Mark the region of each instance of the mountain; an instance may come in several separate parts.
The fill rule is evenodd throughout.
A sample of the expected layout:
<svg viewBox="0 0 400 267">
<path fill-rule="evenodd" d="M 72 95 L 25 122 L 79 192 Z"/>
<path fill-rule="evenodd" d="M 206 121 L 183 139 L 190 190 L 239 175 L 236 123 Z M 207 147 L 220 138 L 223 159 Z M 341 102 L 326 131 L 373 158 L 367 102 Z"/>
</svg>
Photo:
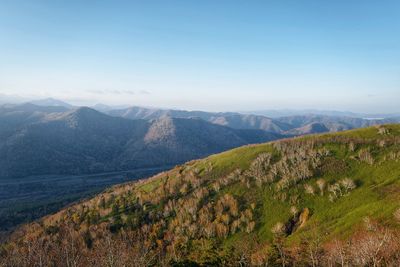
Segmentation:
<svg viewBox="0 0 400 267">
<path fill-rule="evenodd" d="M 182 119 L 166 117 L 150 121 L 146 120 L 131 120 L 107 115 L 85 107 L 69 110 L 63 107 L 42 107 L 31 104 L 26 104 L 18 106 L 0 108 L 0 122 L 10 126 L 0 131 L 0 177 L 21 177 L 33 175 L 54 174 L 74 174 L 95 173 L 125 170 L 147 167 L 159 167 L 165 165 L 175 164 L 250 143 L 274 140 L 283 136 L 270 133 L 256 133 L 251 130 L 244 130 L 240 131 L 226 127 L 213 124 L 197 119 Z"/>
<path fill-rule="evenodd" d="M 287 131 L 286 133 L 294 136 L 301 135 L 311 134 L 316 133 L 322 133 L 331 131 L 333 130 L 328 129 L 325 124 L 316 122 L 312 122 L 303 126 Z"/>
<path fill-rule="evenodd" d="M 133 140 L 128 143 L 125 150 L 115 161 L 125 166 L 139 165 L 147 167 L 149 161 L 153 166 L 155 161 L 159 165 L 164 165 L 183 162 L 188 159 L 199 158 L 214 153 L 226 150 L 246 144 L 264 142 L 267 140 L 275 140 L 283 137 L 280 135 L 263 132 L 261 133 L 250 130 L 237 130 L 212 124 L 199 119 L 185 119 L 179 118 L 163 117 L 152 122 L 143 139 L 139 140 Z"/>
<path fill-rule="evenodd" d="M 257 129 L 272 132 L 280 133 L 291 128 L 291 126 L 285 123 L 280 122 L 266 117 L 253 115 L 235 114 L 220 114 L 222 115 L 210 117 L 209 121 L 213 123 L 226 126 L 237 129 Z"/>
<path fill-rule="evenodd" d="M 38 106 L 31 104 L 27 103 L 17 105 L 11 104 L 7 104 L 0 106 L 0 140 L 4 140 L 17 131 L 25 125 L 29 124 L 36 123 L 43 120 L 47 117 L 58 113 L 66 112 L 68 110 L 63 107 L 44 107 Z"/>
<path fill-rule="evenodd" d="M 148 120 L 160 118 L 167 116 L 177 118 L 199 118 L 212 123 L 238 129 L 256 129 L 271 132 L 279 133 L 290 128 L 290 126 L 284 123 L 278 122 L 264 116 L 248 115 L 230 112 L 218 112 L 220 113 L 198 111 L 168 110 L 153 108 L 131 107 L 130 108 L 117 110 L 112 110 L 108 112 L 109 115 L 121 117 L 129 119 L 144 119 Z"/>
<path fill-rule="evenodd" d="M 320 112 L 332 115 L 321 115 L 309 113 L 302 115 L 296 115 L 270 118 L 260 115 L 235 113 L 233 112 L 222 112 L 218 113 L 197 111 L 172 110 L 168 110 L 153 108 L 131 107 L 124 109 L 110 110 L 106 113 L 112 116 L 121 117 L 129 119 L 142 119 L 149 120 L 161 118 L 166 116 L 176 118 L 199 118 L 217 125 L 221 125 L 236 129 L 251 129 L 262 130 L 279 134 L 293 135 L 319 133 L 323 131 L 328 132 L 334 132 L 388 123 L 396 123 L 400 122 L 400 118 L 393 115 L 392 117 L 377 119 L 358 117 L 358 114 L 345 112 Z M 319 125 L 319 127 L 313 127 Z"/>
<path fill-rule="evenodd" d="M 215 112 L 193 111 L 180 110 L 166 109 L 152 108 L 138 107 L 134 106 L 129 108 L 112 110 L 108 112 L 109 115 L 121 117 L 129 119 L 144 119 L 148 120 L 155 119 L 168 116 L 168 117 L 181 118 L 199 118 L 208 121 L 212 120 L 216 120 L 221 117 L 235 115 L 238 113 L 226 112 L 219 112 L 213 113 Z"/>
<path fill-rule="evenodd" d="M 37 105 L 30 103 L 24 103 L 22 104 L 5 104 L 0 106 L 1 115 L 2 114 L 6 112 L 13 113 L 11 112 L 19 113 L 17 112 L 36 113 L 41 113 L 45 114 L 54 113 L 65 112 L 69 110 L 68 108 L 61 106 L 43 106 Z"/>
<path fill-rule="evenodd" d="M 47 107 L 52 106 L 60 107 L 64 107 L 70 109 L 75 107 L 63 101 L 57 99 L 51 98 L 46 98 L 44 99 L 33 100 L 28 103 L 30 103 L 37 106 L 43 106 Z"/>
<path fill-rule="evenodd" d="M 376 125 L 382 124 L 395 123 L 400 122 L 398 118 L 376 119 L 370 119 L 347 117 L 328 116 L 322 115 L 304 115 L 300 116 L 296 116 L 282 117 L 275 119 L 278 121 L 292 126 L 292 129 L 289 130 L 293 132 L 300 131 L 302 127 L 316 123 L 324 127 L 327 132 L 334 132 L 366 127 Z M 318 131 L 311 133 L 320 133 Z M 301 128 L 297 130 L 296 128 Z"/>
<path fill-rule="evenodd" d="M 14 95 L 4 94 L 0 93 L 0 104 L 18 104 L 23 103 L 28 101 L 28 99 L 24 97 L 22 97 L 18 95 Z"/>
<path fill-rule="evenodd" d="M 344 117 L 335 117 L 316 115 L 283 117 L 273 120 L 260 116 L 229 113 L 216 113 L 130 108 L 123 117 L 136 119 L 129 119 L 108 115 L 85 107 L 72 109 L 62 106 L 41 106 L 28 103 L 19 105 L 6 105 L 0 106 L 0 146 L 0 177 L 21 177 L 31 175 L 54 174 L 73 174 L 117 171 L 174 164 L 201 157 L 246 144 L 264 142 L 290 136 L 344 130 L 397 121 L 398 119 L 372 120 Z"/>
<path fill-rule="evenodd" d="M 121 148 L 127 140 L 142 128 L 146 126 L 146 122 L 129 121 L 119 118 L 114 118 L 87 108 L 79 108 L 79 109 L 57 114 L 35 123 L 29 123 L 18 129 L 0 144 L 0 167 L 0 177 L 19 177 L 42 174 L 71 174 L 108 171 L 114 169 L 105 162 L 111 160 L 114 155 L 121 153 Z"/>
<path fill-rule="evenodd" d="M 125 109 L 129 107 L 124 105 L 120 106 L 113 106 L 107 105 L 100 103 L 98 103 L 90 107 L 98 111 L 105 113 L 107 113 L 113 110 Z"/>
<path fill-rule="evenodd" d="M 33 223 L 26 225 L 15 232 L 0 254 L 2 263 L 6 266 L 46 265 L 54 266 L 82 266 L 245 266 L 399 266 L 400 246 L 400 125 L 387 125 L 336 133 L 300 137 L 263 144 L 245 146 L 184 164 L 145 180 L 115 186 L 92 198 L 82 201 Z M 150 132 L 147 142 L 156 142 L 173 131 L 169 121 L 158 122 L 165 130 Z"/>
<path fill-rule="evenodd" d="M 252 114 L 270 117 L 272 118 L 287 117 L 294 116 L 317 115 L 327 116 L 340 117 L 365 118 L 390 118 L 399 116 L 399 113 L 388 113 L 376 114 L 362 113 L 358 113 L 347 111 L 326 110 L 308 109 L 303 110 L 289 109 L 284 109 L 280 110 L 279 109 L 275 110 L 260 110 L 243 112 L 241 113 L 248 114 Z"/>
</svg>

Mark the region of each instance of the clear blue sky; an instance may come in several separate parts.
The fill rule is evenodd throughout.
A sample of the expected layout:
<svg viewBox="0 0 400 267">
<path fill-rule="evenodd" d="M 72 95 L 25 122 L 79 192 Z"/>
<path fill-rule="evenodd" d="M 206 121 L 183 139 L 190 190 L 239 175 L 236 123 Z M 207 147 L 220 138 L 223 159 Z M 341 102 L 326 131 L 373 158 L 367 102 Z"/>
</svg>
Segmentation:
<svg viewBox="0 0 400 267">
<path fill-rule="evenodd" d="M 39 97 L 56 97 L 78 104 L 90 104 L 95 102 L 210 110 L 241 110 L 295 108 L 335 109 L 368 112 L 400 112 L 400 1 L 337 0 L 333 1 L 280 1 L 150 1 L 118 1 L 0 0 L 0 93 Z"/>
</svg>

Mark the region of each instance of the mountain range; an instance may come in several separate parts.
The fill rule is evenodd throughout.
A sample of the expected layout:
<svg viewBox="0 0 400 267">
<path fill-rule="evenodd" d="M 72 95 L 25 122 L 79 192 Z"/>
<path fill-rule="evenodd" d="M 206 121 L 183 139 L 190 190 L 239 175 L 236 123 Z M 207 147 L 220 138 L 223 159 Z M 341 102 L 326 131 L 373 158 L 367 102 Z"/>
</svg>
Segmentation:
<svg viewBox="0 0 400 267">
<path fill-rule="evenodd" d="M 198 111 L 170 110 L 136 107 L 106 111 L 100 112 L 88 107 L 74 107 L 56 99 L 46 99 L 35 102 L 15 105 L 7 104 L 0 107 L 0 150 L 0 177 L 21 177 L 31 175 L 97 173 L 176 164 L 247 144 L 264 142 L 292 136 L 346 130 L 379 124 L 400 122 L 400 118 L 370 119 L 316 115 L 304 115 L 276 118 L 272 119 L 264 116 L 231 112 L 217 113 Z"/>
<path fill-rule="evenodd" d="M 51 174 L 72 174 L 95 173 L 175 164 L 250 143 L 257 143 L 282 138 L 280 134 L 252 129 L 235 129 L 215 124 L 199 119 L 189 119 L 166 117 L 162 117 L 150 120 L 132 120 L 107 115 L 86 107 L 71 109 L 61 106 L 44 107 L 31 104 L 5 105 L 0 108 L 0 122 L 3 126 L 0 131 L 0 177 L 21 177 L 30 175 Z"/>
<path fill-rule="evenodd" d="M 153 119 L 167 116 L 179 118 L 199 118 L 212 123 L 226 126 L 237 129 L 256 129 L 288 135 L 299 134 L 308 134 L 324 132 L 333 132 L 346 130 L 380 124 L 400 122 L 400 116 L 396 116 L 385 118 L 378 118 L 378 119 L 347 116 L 338 116 L 313 114 L 285 116 L 281 117 L 271 118 L 262 115 L 246 114 L 231 112 L 222 112 L 218 113 L 198 111 L 191 111 L 162 109 L 138 107 L 130 107 L 125 109 L 109 110 L 107 114 L 114 116 L 130 119 Z M 317 123 L 320 127 L 316 127 L 312 125 Z"/>
<path fill-rule="evenodd" d="M 330 116 L 341 117 L 364 118 L 386 118 L 399 117 L 400 113 L 359 113 L 348 111 L 327 110 L 309 109 L 278 109 L 274 110 L 262 110 L 246 111 L 242 113 L 247 114 L 252 114 L 265 116 L 274 118 L 303 115 L 301 116 L 313 114 L 316 115 Z"/>
</svg>

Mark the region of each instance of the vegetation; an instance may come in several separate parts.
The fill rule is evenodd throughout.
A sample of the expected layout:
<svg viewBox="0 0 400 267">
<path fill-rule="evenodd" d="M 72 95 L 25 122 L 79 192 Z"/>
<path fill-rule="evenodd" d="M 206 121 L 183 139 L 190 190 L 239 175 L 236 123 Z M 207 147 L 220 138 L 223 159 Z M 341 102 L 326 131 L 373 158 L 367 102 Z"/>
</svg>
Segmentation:
<svg viewBox="0 0 400 267">
<path fill-rule="evenodd" d="M 10 232 L 19 225 L 23 223 L 31 222 L 44 216 L 56 212 L 69 205 L 84 198 L 92 197 L 112 185 L 136 180 L 142 177 L 153 175 L 169 167 L 159 168 L 141 169 L 129 172 L 117 172 L 92 175 L 71 176 L 62 176 L 58 175 L 52 176 L 42 176 L 19 178 L 0 179 L 0 243 L 10 234 Z"/>
<path fill-rule="evenodd" d="M 215 124 L 198 119 L 187 119 L 164 117 L 152 121 L 124 119 L 107 115 L 86 107 L 65 111 L 51 107 L 40 107 L 30 104 L 15 106 L 0 106 L 0 181 L 9 178 L 20 178 L 37 175 L 73 175 L 94 174 L 106 172 L 129 171 L 144 168 L 168 166 L 177 164 L 251 143 L 261 143 L 282 138 L 282 135 L 254 129 L 234 129 Z"/>
<path fill-rule="evenodd" d="M 192 161 L 146 180 L 115 186 L 91 199 L 77 204 L 19 229 L 1 249 L 1 263 L 5 266 L 243 266 L 293 266 L 355 266 L 399 266 L 400 259 L 400 125 L 387 125 L 339 133 L 311 136 L 284 140 L 265 144 L 246 146 L 200 160 Z"/>
</svg>

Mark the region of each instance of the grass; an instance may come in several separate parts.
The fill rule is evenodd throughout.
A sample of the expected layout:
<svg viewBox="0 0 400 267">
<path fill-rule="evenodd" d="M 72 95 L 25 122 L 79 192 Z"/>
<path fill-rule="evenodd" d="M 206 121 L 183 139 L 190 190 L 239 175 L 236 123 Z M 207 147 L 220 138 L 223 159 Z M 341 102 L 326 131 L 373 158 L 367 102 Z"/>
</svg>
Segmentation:
<svg viewBox="0 0 400 267">
<path fill-rule="evenodd" d="M 323 178 L 329 183 L 348 177 L 352 178 L 357 184 L 357 188 L 348 195 L 342 197 L 333 202 L 329 201 L 327 191 L 322 197 L 318 193 L 318 189 L 314 196 L 301 192 L 301 202 L 296 207 L 301 210 L 306 207 L 310 209 L 312 214 L 307 224 L 316 226 L 318 233 L 328 239 L 334 236 L 344 238 L 348 236 L 358 227 L 363 224 L 364 218 L 368 217 L 399 228 L 399 224 L 393 223 L 393 212 L 400 207 L 400 162 L 392 160 L 383 161 L 383 156 L 394 148 L 379 148 L 373 141 L 371 146 L 376 163 L 372 165 L 349 158 L 357 155 L 357 151 L 351 153 L 344 144 L 328 143 L 324 146 L 332 152 L 334 159 L 343 162 L 346 167 L 341 170 L 314 177 L 304 182 L 315 186 L 316 179 Z M 247 196 L 257 200 L 256 214 L 258 217 L 255 235 L 261 240 L 271 241 L 272 237 L 271 228 L 278 222 L 287 222 L 291 216 L 289 209 L 291 205 L 287 202 L 282 202 L 273 198 L 273 192 L 268 187 L 247 189 L 236 185 L 232 187 L 225 188 L 223 192 L 229 192 L 234 195 Z M 218 173 L 230 171 L 236 168 L 247 169 L 250 163 L 259 153 L 266 152 L 274 153 L 272 146 L 268 144 L 247 146 L 209 157 L 206 161 L 212 162 Z M 376 127 L 331 134 L 319 135 L 318 138 L 327 139 L 335 136 L 373 140 L 381 137 Z M 298 242 L 301 237 L 311 234 L 309 227 L 304 227 L 291 234 L 287 242 Z M 400 125 L 388 125 L 389 136 L 400 136 Z M 232 245 L 240 240 L 244 233 L 238 233 L 227 239 L 225 245 Z M 288 197 L 302 190 L 302 183 L 295 188 L 287 191 Z M 315 138 L 315 136 L 308 136 L 303 138 Z M 398 148 L 399 144 L 393 145 Z"/>
</svg>

